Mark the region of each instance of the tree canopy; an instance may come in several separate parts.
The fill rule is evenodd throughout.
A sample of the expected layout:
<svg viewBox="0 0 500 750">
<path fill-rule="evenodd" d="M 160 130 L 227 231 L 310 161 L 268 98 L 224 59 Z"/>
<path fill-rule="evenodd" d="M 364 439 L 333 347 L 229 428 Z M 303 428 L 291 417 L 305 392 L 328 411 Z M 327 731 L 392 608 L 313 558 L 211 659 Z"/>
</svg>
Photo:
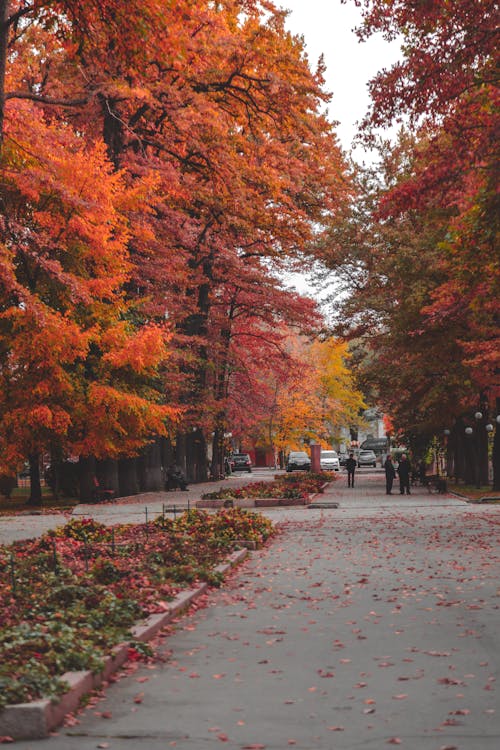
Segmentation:
<svg viewBox="0 0 500 750">
<path fill-rule="evenodd" d="M 493 404 L 500 394 L 498 195 L 496 188 L 498 149 L 497 5 L 493 0 L 477 3 L 461 0 L 430 2 L 366 0 L 362 4 L 364 21 L 358 32 L 361 41 L 376 33 L 401 41 L 402 59 L 388 70 L 381 70 L 370 84 L 372 104 L 360 134 L 367 146 L 378 146 L 379 165 L 358 173 L 358 200 L 347 207 L 343 222 L 331 232 L 328 250 L 331 266 L 343 265 L 343 277 L 352 294 L 341 310 L 343 325 L 348 321 L 349 335 L 358 341 L 361 378 L 372 386 L 399 427 L 407 431 L 443 429 L 464 410 L 476 406 L 481 394 L 487 394 Z M 392 144 L 381 139 L 380 130 L 400 122 L 399 138 Z"/>
<path fill-rule="evenodd" d="M 4 396 L 0 407 L 4 462 L 12 467 L 27 452 L 47 450 L 55 444 L 62 452 L 114 457 L 131 455 L 154 435 L 170 430 L 200 428 L 207 434 L 223 430 L 234 392 L 229 383 L 260 365 L 280 372 L 278 352 L 282 323 L 310 332 L 319 321 L 312 305 L 281 286 L 280 274 L 304 264 L 350 191 L 347 170 L 333 128 L 321 110 L 327 100 L 321 68 L 310 70 L 302 40 L 285 31 L 285 14 L 271 3 L 251 0 L 138 2 L 50 0 L 2 1 L 0 5 L 0 114 L 2 202 L 0 206 L 1 298 L 0 364 Z"/>
</svg>

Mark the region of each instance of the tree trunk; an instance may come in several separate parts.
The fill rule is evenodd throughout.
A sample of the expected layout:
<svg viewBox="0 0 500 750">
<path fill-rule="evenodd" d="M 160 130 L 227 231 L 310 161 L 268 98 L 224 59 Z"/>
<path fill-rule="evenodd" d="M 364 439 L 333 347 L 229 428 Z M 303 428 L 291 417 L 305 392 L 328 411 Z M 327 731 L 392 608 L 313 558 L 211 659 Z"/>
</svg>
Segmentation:
<svg viewBox="0 0 500 750">
<path fill-rule="evenodd" d="M 79 464 L 79 486 L 80 502 L 85 503 L 92 502 L 94 495 L 95 487 L 94 478 L 96 475 L 96 462 L 93 456 L 87 457 L 80 457 Z"/>
<path fill-rule="evenodd" d="M 144 487 L 145 491 L 157 491 L 163 488 L 163 481 L 161 469 L 162 465 L 161 456 L 161 448 L 159 440 L 156 441 L 147 446 L 145 450 L 145 482 Z"/>
<path fill-rule="evenodd" d="M 126 497 L 139 494 L 139 486 L 137 473 L 136 460 L 135 458 L 125 458 L 118 461 L 119 497 Z"/>
<path fill-rule="evenodd" d="M 224 471 L 224 427 L 219 424 L 215 429 L 213 434 L 212 447 L 211 478 L 214 480 L 219 480 L 225 476 Z"/>
<path fill-rule="evenodd" d="M 55 500 L 59 499 L 61 494 L 62 486 L 63 453 L 59 444 L 55 443 L 51 446 L 50 457 L 50 465 L 45 474 L 44 479 L 52 491 L 53 496 Z"/>
<path fill-rule="evenodd" d="M 40 465 L 39 467 L 40 455 L 37 453 L 29 455 L 30 473 L 30 495 L 27 501 L 27 505 L 39 507 L 42 505 L 42 492 L 40 478 Z"/>
<path fill-rule="evenodd" d="M 96 474 L 100 487 L 106 489 L 113 489 L 117 498 L 119 494 L 118 462 L 113 459 L 104 459 L 96 462 Z"/>
<path fill-rule="evenodd" d="M 457 419 L 457 420 L 453 428 L 451 437 L 453 441 L 454 457 L 454 474 L 456 481 L 463 480 L 465 483 L 467 474 L 466 446 L 465 439 L 465 425 L 462 419 Z"/>
<path fill-rule="evenodd" d="M 204 432 L 200 429 L 196 429 L 187 435 L 187 450 L 189 469 L 190 481 L 195 482 L 206 482 L 208 477 L 207 464 L 207 447 Z"/>
<path fill-rule="evenodd" d="M 174 463 L 179 466 L 188 483 L 196 480 L 194 475 L 190 452 L 190 446 L 189 433 L 181 432 L 176 435 L 175 455 L 175 459 Z"/>
<path fill-rule="evenodd" d="M 476 480 L 476 459 L 474 441 L 474 436 L 472 435 L 467 438 L 465 445 L 465 471 L 464 480 L 467 485 L 474 485 Z"/>
</svg>

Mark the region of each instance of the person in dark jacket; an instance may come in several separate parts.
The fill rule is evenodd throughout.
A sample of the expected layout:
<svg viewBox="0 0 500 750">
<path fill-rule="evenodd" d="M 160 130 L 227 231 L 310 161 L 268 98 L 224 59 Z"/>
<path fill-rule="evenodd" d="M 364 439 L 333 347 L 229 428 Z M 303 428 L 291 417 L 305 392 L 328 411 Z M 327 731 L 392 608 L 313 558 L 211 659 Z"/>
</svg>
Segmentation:
<svg viewBox="0 0 500 750">
<path fill-rule="evenodd" d="M 396 472 L 395 468 L 393 464 L 391 455 L 389 454 L 386 459 L 384 465 L 386 481 L 386 494 L 392 494 L 393 482 L 396 476 Z"/>
<path fill-rule="evenodd" d="M 183 491 L 188 491 L 188 486 L 185 477 L 180 467 L 174 464 L 170 466 L 167 470 L 167 476 L 166 489 L 174 489 L 178 487 Z"/>
<path fill-rule="evenodd" d="M 348 487 L 354 487 L 354 477 L 356 465 L 356 461 L 353 453 L 349 453 L 349 457 L 346 461 L 345 466 L 347 471 L 348 477 Z"/>
<path fill-rule="evenodd" d="M 398 466 L 397 471 L 399 477 L 400 489 L 400 494 L 405 494 L 410 494 L 410 488 L 411 466 L 406 454 L 404 452 L 401 456 Z"/>
</svg>

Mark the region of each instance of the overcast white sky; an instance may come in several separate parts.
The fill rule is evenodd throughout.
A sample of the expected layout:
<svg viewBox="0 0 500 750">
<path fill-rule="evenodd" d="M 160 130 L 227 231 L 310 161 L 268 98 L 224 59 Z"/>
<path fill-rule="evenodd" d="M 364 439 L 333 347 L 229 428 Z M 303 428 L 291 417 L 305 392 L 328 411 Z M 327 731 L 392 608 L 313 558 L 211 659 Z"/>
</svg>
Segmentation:
<svg viewBox="0 0 500 750">
<path fill-rule="evenodd" d="M 287 27 L 292 33 L 304 36 L 311 69 L 315 70 L 319 56 L 323 53 L 326 66 L 325 87 L 333 96 L 328 106 L 330 119 L 338 121 L 337 132 L 341 147 L 348 152 L 357 131 L 356 123 L 362 119 L 369 107 L 368 81 L 383 67 L 390 67 L 400 56 L 398 44 L 390 44 L 380 37 L 360 44 L 353 29 L 361 23 L 361 15 L 353 0 L 344 5 L 338 0 L 275 0 L 277 6 L 291 11 L 287 21 Z M 307 274 L 290 274 L 287 282 L 301 293 L 310 295 L 320 301 L 322 296 L 308 284 Z M 358 162 L 370 161 L 370 155 L 356 148 L 353 155 Z"/>
<path fill-rule="evenodd" d="M 360 23 L 360 12 L 352 0 L 346 5 L 341 4 L 340 0 L 276 0 L 276 4 L 291 11 L 287 25 L 292 33 L 304 36 L 311 69 L 315 69 L 319 57 L 323 52 L 327 68 L 326 75 L 326 89 L 334 94 L 329 106 L 330 119 L 340 121 L 337 131 L 341 145 L 345 150 L 349 150 L 356 131 L 356 122 L 362 119 L 368 108 L 369 102 L 367 83 L 381 67 L 388 67 L 398 58 L 399 48 L 397 44 L 389 44 L 381 38 L 373 38 L 361 44 L 352 30 Z"/>
</svg>

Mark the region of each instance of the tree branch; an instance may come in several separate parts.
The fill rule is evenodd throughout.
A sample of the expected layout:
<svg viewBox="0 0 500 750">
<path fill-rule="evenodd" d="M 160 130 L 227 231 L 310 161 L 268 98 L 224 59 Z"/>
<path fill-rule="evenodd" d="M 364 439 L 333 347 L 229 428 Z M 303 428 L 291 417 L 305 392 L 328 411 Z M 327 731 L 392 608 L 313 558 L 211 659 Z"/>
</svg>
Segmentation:
<svg viewBox="0 0 500 750">
<path fill-rule="evenodd" d="M 90 97 L 86 97 L 77 99 L 60 99 L 34 94 L 30 92 L 18 92 L 14 91 L 5 93 L 5 100 L 14 99 L 26 99 L 44 104 L 67 107 L 72 107 L 81 106 L 88 103 Z"/>
</svg>

